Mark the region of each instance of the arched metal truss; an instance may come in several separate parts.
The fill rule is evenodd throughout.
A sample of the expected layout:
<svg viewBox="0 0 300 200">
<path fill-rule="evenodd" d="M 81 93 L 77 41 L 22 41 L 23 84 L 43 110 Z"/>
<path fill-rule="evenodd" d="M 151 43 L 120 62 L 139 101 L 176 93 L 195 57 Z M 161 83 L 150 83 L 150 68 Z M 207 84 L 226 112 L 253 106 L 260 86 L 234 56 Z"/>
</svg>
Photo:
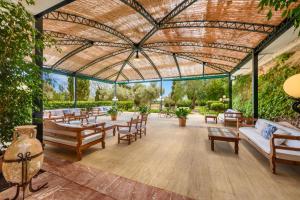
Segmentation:
<svg viewBox="0 0 300 200">
<path fill-rule="evenodd" d="M 223 49 L 240 52 L 246 53 L 250 53 L 252 50 L 252 48 L 244 46 L 232 45 L 231 44 L 215 43 L 192 42 L 188 42 L 184 41 L 185 42 L 163 42 L 149 43 L 144 45 L 143 47 L 157 47 L 176 46 L 185 46 L 200 47 L 215 48 L 219 49 Z"/>
<path fill-rule="evenodd" d="M 221 72 L 225 72 L 227 73 L 231 70 L 225 70 L 222 68 L 229 69 L 233 68 L 233 67 L 228 65 L 224 65 L 208 62 L 201 61 L 201 60 L 188 55 L 184 55 L 177 53 L 169 51 L 159 49 L 151 48 L 144 48 L 145 51 L 148 51 L 158 53 L 174 56 L 172 55 L 175 53 L 177 57 L 192 61 L 198 63 L 205 63 L 209 64 L 209 67 L 211 67 Z"/>
<path fill-rule="evenodd" d="M 104 79 L 109 79 L 116 76 L 115 82 L 117 82 L 119 76 L 123 76 L 125 80 L 129 80 L 123 72 L 124 67 L 128 65 L 139 75 L 141 79 L 146 80 L 138 69 L 129 61 L 135 51 L 139 51 L 146 58 L 158 75 L 159 79 L 163 78 L 160 73 L 158 68 L 147 54 L 147 51 L 152 52 L 169 55 L 173 57 L 180 78 L 182 77 L 177 57 L 201 64 L 205 67 L 209 67 L 222 73 L 228 74 L 239 68 L 245 61 L 249 60 L 252 51 L 260 51 L 281 32 L 282 26 L 285 31 L 290 26 L 289 24 L 285 27 L 283 22 L 278 26 L 263 24 L 239 22 L 240 21 L 214 21 L 202 20 L 175 22 L 170 21 L 176 16 L 198 0 L 184 0 L 179 4 L 175 8 L 159 21 L 156 21 L 138 1 L 134 0 L 119 0 L 129 6 L 144 17 L 144 18 L 154 26 L 138 43 L 134 43 L 131 39 L 113 28 L 96 21 L 72 14 L 56 11 L 50 11 L 43 16 L 43 19 L 63 21 L 71 23 L 75 23 L 95 28 L 106 32 L 123 40 L 125 43 L 117 43 L 101 41 L 91 41 L 84 38 L 46 30 L 44 33 L 58 39 L 56 45 L 81 45 L 78 48 L 70 52 L 54 64 L 51 69 L 56 70 L 56 68 L 65 61 L 76 54 L 94 45 L 100 46 L 117 47 L 122 49 L 98 58 L 83 66 L 73 73 L 78 74 L 88 68 L 101 61 L 126 52 L 132 51 L 130 55 L 126 59 L 111 65 L 105 67 L 92 75 L 92 78 L 96 78 L 103 73 L 110 69 L 122 64 L 121 69 L 117 72 Z M 179 42 L 164 42 L 146 43 L 149 38 L 155 34 L 158 30 L 167 29 L 172 29 L 175 28 L 209 28 L 228 29 L 261 33 L 267 34 L 267 38 L 265 39 L 255 48 L 231 44 L 215 43 L 209 43 L 189 42 L 185 41 Z M 213 48 L 245 53 L 249 54 L 243 60 L 232 57 L 205 53 L 191 52 L 174 52 L 158 49 L 166 46 L 187 46 Z M 237 64 L 237 66 L 233 66 L 202 61 L 199 57 L 225 61 Z"/>
<path fill-rule="evenodd" d="M 202 53 L 196 52 L 177 52 L 178 54 L 190 56 L 197 57 L 202 57 L 206 58 L 219 60 L 235 63 L 239 63 L 241 60 L 237 58 L 225 56 L 213 54 Z"/>
<path fill-rule="evenodd" d="M 175 53 L 173 53 L 173 58 L 177 68 L 179 76 L 182 77 L 180 68 L 178 62 L 177 58 Z"/>
<path fill-rule="evenodd" d="M 184 10 L 197 1 L 198 0 L 184 0 L 183 2 L 178 5 L 168 14 L 153 27 L 141 40 L 138 45 L 139 47 L 143 46 L 144 43 L 154 34 L 159 30 L 159 27 L 170 21 L 172 19 Z"/>
<path fill-rule="evenodd" d="M 125 41 L 130 44 L 134 44 L 132 40 L 116 30 L 108 26 L 98 22 L 79 16 L 67 13 L 65 13 L 57 11 L 53 11 L 53 12 L 47 14 L 43 16 L 43 19 L 51 20 L 55 20 L 67 22 L 75 23 L 91 27 L 107 32 Z"/>
<path fill-rule="evenodd" d="M 127 64 L 128 62 L 134 54 L 135 50 L 134 52 L 133 50 L 123 63 L 121 68 L 115 80 L 116 83 L 118 79 L 124 68 Z"/>
<path fill-rule="evenodd" d="M 79 68 L 80 69 L 76 71 L 76 73 L 80 72 L 92 66 L 97 63 L 105 60 L 114 56 L 125 53 L 131 50 L 129 49 L 123 49 L 118 51 L 105 55 L 100 57 L 92 61 L 84 66 Z"/>
<path fill-rule="evenodd" d="M 145 57 L 154 69 L 156 72 L 159 78 L 162 79 L 162 77 L 157 67 L 151 59 L 146 53 L 146 51 L 145 53 L 142 49 L 141 51 L 141 54 Z"/>
<path fill-rule="evenodd" d="M 98 71 L 91 76 L 95 78 L 97 77 L 101 74 L 108 70 L 113 68 L 123 63 L 125 61 L 123 60 L 121 61 L 120 61 L 111 65 L 107 66 L 104 68 Z"/>
<path fill-rule="evenodd" d="M 64 62 L 69 58 L 86 49 L 92 46 L 94 44 L 89 42 L 87 43 L 82 46 L 81 46 L 70 52 L 55 63 L 52 67 L 52 69 L 54 69 Z"/>
<path fill-rule="evenodd" d="M 129 60 L 127 64 L 139 75 L 142 80 L 146 80 L 145 79 L 138 69 L 137 69 Z"/>
<path fill-rule="evenodd" d="M 139 4 L 136 0 L 119 0 L 126 4 L 132 8 L 140 14 L 146 19 L 153 25 L 156 26 L 157 24 L 156 20 L 145 10 L 143 6 Z"/>
<path fill-rule="evenodd" d="M 215 21 L 200 20 L 196 21 L 192 21 L 176 22 L 171 22 L 164 24 L 160 27 L 160 29 L 181 28 L 209 28 L 230 29 L 243 31 L 256 32 L 265 34 L 269 34 L 270 33 L 274 30 L 275 26 L 263 24 L 249 23 L 234 21 Z"/>
</svg>

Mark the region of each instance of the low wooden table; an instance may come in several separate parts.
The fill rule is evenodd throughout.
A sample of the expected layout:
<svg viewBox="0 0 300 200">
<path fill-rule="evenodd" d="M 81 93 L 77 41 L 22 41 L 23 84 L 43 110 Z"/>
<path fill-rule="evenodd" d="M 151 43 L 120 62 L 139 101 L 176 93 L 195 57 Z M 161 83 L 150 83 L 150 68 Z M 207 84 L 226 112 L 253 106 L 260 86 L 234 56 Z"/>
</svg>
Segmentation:
<svg viewBox="0 0 300 200">
<path fill-rule="evenodd" d="M 214 141 L 216 140 L 220 141 L 233 142 L 235 143 L 235 153 L 238 154 L 239 148 L 239 140 L 240 140 L 239 136 L 234 133 L 233 130 L 229 130 L 231 129 L 220 127 L 222 128 L 209 127 L 208 130 L 208 136 L 210 141 L 211 139 L 211 150 L 214 151 Z"/>
<path fill-rule="evenodd" d="M 208 118 L 209 119 L 213 119 L 216 124 L 217 124 L 217 116 L 215 115 L 205 115 L 205 122 L 207 123 Z"/>
</svg>

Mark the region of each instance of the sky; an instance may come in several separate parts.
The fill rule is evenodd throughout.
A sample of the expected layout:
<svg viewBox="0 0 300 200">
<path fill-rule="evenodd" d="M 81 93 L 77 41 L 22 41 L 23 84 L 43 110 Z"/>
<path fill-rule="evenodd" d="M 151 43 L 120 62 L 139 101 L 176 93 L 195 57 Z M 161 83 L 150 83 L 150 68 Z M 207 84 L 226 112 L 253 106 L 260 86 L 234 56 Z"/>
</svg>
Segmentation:
<svg viewBox="0 0 300 200">
<path fill-rule="evenodd" d="M 68 77 L 64 75 L 56 74 L 53 73 L 49 74 L 50 78 L 57 84 L 54 84 L 54 89 L 58 91 L 58 86 L 61 85 L 67 90 L 68 81 L 67 83 L 67 81 Z M 163 86 L 165 93 L 164 92 L 163 97 L 167 96 L 171 93 L 172 87 L 172 82 L 174 81 L 163 81 Z M 91 84 L 91 88 L 90 88 L 92 96 L 94 96 L 95 92 L 94 84 Z M 150 84 L 149 82 L 147 83 L 143 83 L 147 85 Z M 160 84 L 158 81 L 157 84 Z"/>
</svg>

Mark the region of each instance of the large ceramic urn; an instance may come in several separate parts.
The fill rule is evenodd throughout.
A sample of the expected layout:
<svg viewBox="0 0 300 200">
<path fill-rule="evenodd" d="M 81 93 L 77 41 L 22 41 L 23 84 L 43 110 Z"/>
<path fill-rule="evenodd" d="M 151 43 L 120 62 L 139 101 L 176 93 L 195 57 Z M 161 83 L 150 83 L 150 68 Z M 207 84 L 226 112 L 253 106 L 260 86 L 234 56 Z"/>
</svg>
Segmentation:
<svg viewBox="0 0 300 200">
<path fill-rule="evenodd" d="M 2 168 L 4 177 L 7 181 L 11 183 L 15 183 L 20 185 L 29 182 L 32 177 L 38 173 L 42 166 L 43 160 L 44 159 L 42 146 L 39 140 L 35 138 L 36 133 L 35 126 L 22 126 L 15 128 L 14 138 L 12 143 L 7 149 L 4 155 L 3 164 Z M 22 179 L 22 173 L 23 175 L 23 182 Z M 24 174 L 26 178 L 24 180 Z M 23 164 L 23 169 L 21 168 Z"/>
</svg>

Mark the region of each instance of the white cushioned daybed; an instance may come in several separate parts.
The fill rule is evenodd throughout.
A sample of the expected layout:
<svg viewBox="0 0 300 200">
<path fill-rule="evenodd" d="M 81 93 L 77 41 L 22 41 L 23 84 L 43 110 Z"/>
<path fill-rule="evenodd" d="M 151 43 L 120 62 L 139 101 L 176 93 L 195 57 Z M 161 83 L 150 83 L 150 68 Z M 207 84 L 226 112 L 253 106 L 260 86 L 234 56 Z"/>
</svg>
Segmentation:
<svg viewBox="0 0 300 200">
<path fill-rule="evenodd" d="M 57 123 L 50 120 L 44 121 L 43 137 L 43 141 L 45 144 L 49 144 L 57 146 L 62 147 L 70 148 L 76 150 L 78 160 L 81 160 L 82 156 L 82 151 L 96 144 L 101 143 L 103 148 L 105 148 L 105 122 L 97 125 L 90 124 L 85 126 L 73 124 Z"/>
<path fill-rule="evenodd" d="M 251 144 L 266 157 L 269 159 L 272 172 L 276 174 L 276 162 L 290 164 L 300 164 L 300 130 L 296 128 L 290 128 L 268 120 L 262 119 L 258 119 L 254 125 L 245 125 L 242 123 L 238 123 L 239 134 L 242 138 L 247 140 Z M 266 129 L 273 129 L 272 131 Z"/>
</svg>

